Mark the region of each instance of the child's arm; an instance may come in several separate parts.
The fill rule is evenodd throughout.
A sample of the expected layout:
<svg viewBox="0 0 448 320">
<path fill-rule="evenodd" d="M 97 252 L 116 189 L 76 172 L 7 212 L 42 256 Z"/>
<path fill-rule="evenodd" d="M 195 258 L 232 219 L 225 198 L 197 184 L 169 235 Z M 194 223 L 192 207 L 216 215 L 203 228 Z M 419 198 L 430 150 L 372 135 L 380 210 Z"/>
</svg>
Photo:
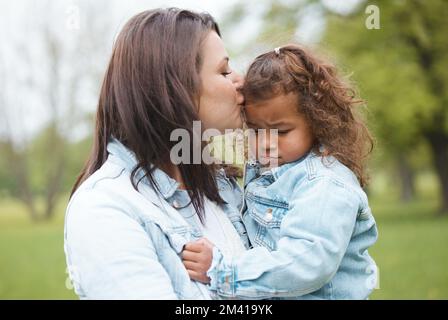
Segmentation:
<svg viewBox="0 0 448 320">
<path fill-rule="evenodd" d="M 270 252 L 266 247 L 256 247 L 247 251 L 237 258 L 232 260 L 223 256 L 216 247 L 207 246 L 187 245 L 186 250 L 196 250 L 195 262 L 186 265 L 187 269 L 196 272 L 196 280 L 206 282 L 210 276 L 210 289 L 223 296 L 246 298 L 267 298 L 277 296 L 287 297 L 304 295 L 320 289 L 334 276 L 344 255 L 353 232 L 355 222 L 357 217 L 360 200 L 356 192 L 350 190 L 327 177 L 322 177 L 307 182 L 306 186 L 300 186 L 301 190 L 295 200 L 291 203 L 290 210 L 284 217 L 280 227 L 280 237 L 276 251 Z"/>
</svg>

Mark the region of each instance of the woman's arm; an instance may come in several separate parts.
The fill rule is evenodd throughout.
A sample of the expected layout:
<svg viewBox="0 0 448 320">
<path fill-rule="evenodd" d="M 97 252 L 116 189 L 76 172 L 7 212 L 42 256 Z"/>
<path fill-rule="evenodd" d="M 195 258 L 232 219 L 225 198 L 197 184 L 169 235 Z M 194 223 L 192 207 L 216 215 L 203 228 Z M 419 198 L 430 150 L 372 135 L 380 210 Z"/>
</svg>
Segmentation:
<svg viewBox="0 0 448 320">
<path fill-rule="evenodd" d="M 89 299 L 177 299 L 168 274 L 159 262 L 152 241 L 138 221 L 126 213 L 119 203 L 111 197 L 92 190 L 84 190 L 76 194 L 69 207 L 66 220 L 66 227 L 65 248 L 71 277 L 77 290 L 80 295 Z"/>
</svg>

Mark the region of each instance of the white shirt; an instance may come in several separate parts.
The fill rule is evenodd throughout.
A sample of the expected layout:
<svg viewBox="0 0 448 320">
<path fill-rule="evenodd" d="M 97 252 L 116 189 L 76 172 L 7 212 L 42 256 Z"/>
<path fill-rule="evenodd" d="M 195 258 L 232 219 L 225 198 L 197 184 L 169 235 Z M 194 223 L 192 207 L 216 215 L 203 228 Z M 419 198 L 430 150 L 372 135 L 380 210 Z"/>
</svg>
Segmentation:
<svg viewBox="0 0 448 320">
<path fill-rule="evenodd" d="M 222 253 L 225 257 L 237 257 L 246 250 L 238 233 L 233 225 L 225 213 L 218 205 L 207 198 L 204 199 L 204 208 L 205 218 L 204 225 L 200 222 L 197 224 L 201 227 L 204 237 L 214 244 Z M 202 283 L 198 283 L 201 290 L 208 291 L 209 292 L 212 299 L 217 299 L 216 293 L 209 291 L 207 286 Z M 197 215 L 195 216 L 199 219 Z"/>
<path fill-rule="evenodd" d="M 204 205 L 205 221 L 205 225 L 199 224 L 201 226 L 204 237 L 210 241 L 222 252 L 224 256 L 237 257 L 246 250 L 238 233 L 232 223 L 222 209 L 218 205 L 207 198 L 205 198 Z"/>
</svg>

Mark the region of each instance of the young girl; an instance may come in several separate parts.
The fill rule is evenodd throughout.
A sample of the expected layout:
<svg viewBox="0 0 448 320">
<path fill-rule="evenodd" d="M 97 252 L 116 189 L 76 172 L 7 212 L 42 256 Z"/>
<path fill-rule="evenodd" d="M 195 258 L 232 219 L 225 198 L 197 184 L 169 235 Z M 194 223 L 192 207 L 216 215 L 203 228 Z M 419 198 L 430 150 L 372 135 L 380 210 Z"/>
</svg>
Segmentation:
<svg viewBox="0 0 448 320">
<path fill-rule="evenodd" d="M 251 249 L 236 257 L 226 256 L 215 246 L 205 239 L 187 244 L 182 254 L 183 260 L 191 278 L 208 284 L 210 289 L 223 297 L 252 298 L 258 299 L 279 297 L 293 299 L 366 299 L 377 284 L 376 265 L 368 253 L 368 248 L 374 244 L 377 238 L 377 228 L 362 187 L 366 184 L 366 175 L 363 163 L 372 146 L 372 140 L 366 127 L 357 116 L 354 109 L 359 103 L 352 91 L 337 75 L 334 67 L 318 59 L 297 45 L 287 45 L 257 57 L 248 70 L 244 86 L 247 124 L 251 129 L 278 129 L 278 138 L 268 134 L 258 142 L 258 155 L 262 147 L 263 161 L 269 164 L 263 169 L 258 162 L 246 164 L 245 183 L 245 203 L 242 216 L 252 245 Z"/>
</svg>

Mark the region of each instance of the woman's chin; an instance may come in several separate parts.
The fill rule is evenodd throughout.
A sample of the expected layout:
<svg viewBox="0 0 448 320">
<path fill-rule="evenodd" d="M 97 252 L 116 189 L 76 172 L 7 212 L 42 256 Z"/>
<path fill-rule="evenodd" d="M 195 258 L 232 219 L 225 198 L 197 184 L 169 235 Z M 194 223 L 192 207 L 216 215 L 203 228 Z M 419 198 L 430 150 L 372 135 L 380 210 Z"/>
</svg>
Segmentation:
<svg viewBox="0 0 448 320">
<path fill-rule="evenodd" d="M 241 118 L 242 117 L 238 117 L 235 122 L 233 129 L 242 129 L 243 127 L 243 122 Z"/>
</svg>

